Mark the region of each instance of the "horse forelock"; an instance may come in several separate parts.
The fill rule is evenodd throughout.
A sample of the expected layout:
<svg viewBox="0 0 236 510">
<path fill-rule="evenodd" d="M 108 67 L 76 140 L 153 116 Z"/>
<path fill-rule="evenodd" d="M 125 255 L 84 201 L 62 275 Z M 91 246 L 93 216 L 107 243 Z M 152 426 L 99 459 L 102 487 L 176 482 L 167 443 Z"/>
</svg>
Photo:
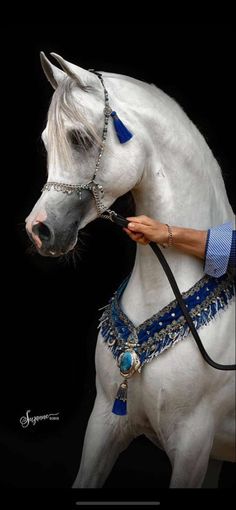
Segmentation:
<svg viewBox="0 0 236 510">
<path fill-rule="evenodd" d="M 95 128 L 87 118 L 82 105 L 80 107 L 72 92 L 77 88 L 85 92 L 92 92 L 89 87 L 83 86 L 76 80 L 66 76 L 54 92 L 48 112 L 48 122 L 47 126 L 48 142 L 48 155 L 50 160 L 56 156 L 66 164 L 70 164 L 73 158 L 73 153 L 68 132 L 67 123 L 71 124 L 71 129 L 75 130 L 75 132 L 79 139 L 80 143 L 86 147 L 86 141 L 89 141 L 90 145 L 94 145 L 99 146 L 102 141 L 95 129 Z"/>
</svg>

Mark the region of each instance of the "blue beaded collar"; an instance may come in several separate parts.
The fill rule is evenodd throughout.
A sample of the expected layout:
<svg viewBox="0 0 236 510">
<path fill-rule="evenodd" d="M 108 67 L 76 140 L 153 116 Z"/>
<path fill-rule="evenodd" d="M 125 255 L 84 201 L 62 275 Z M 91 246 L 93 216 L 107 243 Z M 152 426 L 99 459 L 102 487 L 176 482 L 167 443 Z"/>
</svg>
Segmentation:
<svg viewBox="0 0 236 510">
<path fill-rule="evenodd" d="M 119 388 L 113 409 L 114 414 L 126 414 L 127 386 L 127 378 L 131 377 L 138 369 L 140 373 L 144 364 L 149 362 L 164 351 L 189 334 L 189 329 L 178 303 L 174 300 L 160 311 L 136 327 L 123 312 L 120 305 L 120 298 L 129 280 L 129 275 L 120 286 L 105 308 L 99 323 L 104 341 L 117 361 L 121 375 L 126 379 Z M 181 294 L 197 329 L 206 324 L 216 315 L 219 310 L 224 308 L 235 294 L 235 290 L 232 277 L 227 274 L 219 278 L 210 277 L 206 275 L 202 278 L 189 290 Z"/>
<path fill-rule="evenodd" d="M 176 300 L 173 301 L 167 306 L 137 327 L 135 327 L 122 310 L 120 306 L 120 298 L 129 280 L 129 275 L 121 285 L 110 300 L 104 311 L 100 320 L 101 332 L 105 342 L 112 352 L 115 359 L 118 359 L 121 354 L 131 343 L 140 359 L 140 372 L 143 365 L 162 352 L 173 345 L 179 340 L 188 335 L 189 329 L 182 314 L 182 312 Z M 216 314 L 219 310 L 224 308 L 235 293 L 232 279 L 227 274 L 219 278 L 214 278 L 205 276 L 200 280 L 189 290 L 182 294 L 186 305 L 197 329 L 201 326 L 207 324 Z"/>
</svg>

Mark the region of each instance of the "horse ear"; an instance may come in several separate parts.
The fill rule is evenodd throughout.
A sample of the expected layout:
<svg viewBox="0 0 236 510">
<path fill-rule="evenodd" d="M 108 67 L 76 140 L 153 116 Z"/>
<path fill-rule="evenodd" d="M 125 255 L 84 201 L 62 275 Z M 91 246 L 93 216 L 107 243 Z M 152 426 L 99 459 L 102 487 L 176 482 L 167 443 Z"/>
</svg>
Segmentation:
<svg viewBox="0 0 236 510">
<path fill-rule="evenodd" d="M 48 80 L 51 84 L 54 89 L 56 89 L 58 85 L 66 76 L 66 74 L 61 70 L 52 64 L 51 63 L 47 58 L 44 53 L 45 52 L 40 52 L 40 58 L 42 67 L 45 74 Z"/>
<path fill-rule="evenodd" d="M 65 60 L 59 55 L 55 53 L 51 53 L 52 56 L 57 60 L 61 67 L 69 77 L 76 80 L 83 86 L 90 85 L 93 80 L 95 84 L 97 84 L 97 80 L 96 76 L 92 73 L 84 69 Z"/>
</svg>

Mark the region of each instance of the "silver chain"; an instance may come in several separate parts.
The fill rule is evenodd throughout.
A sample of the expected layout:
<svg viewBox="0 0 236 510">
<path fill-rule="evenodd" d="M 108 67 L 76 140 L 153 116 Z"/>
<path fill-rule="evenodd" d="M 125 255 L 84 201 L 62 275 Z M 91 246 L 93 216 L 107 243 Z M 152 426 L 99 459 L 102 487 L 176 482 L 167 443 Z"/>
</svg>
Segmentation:
<svg viewBox="0 0 236 510">
<path fill-rule="evenodd" d="M 111 210 L 106 208 L 102 201 L 104 195 L 104 191 L 102 185 L 98 184 L 95 179 L 100 166 L 101 159 L 104 151 L 107 135 L 109 118 L 112 112 L 112 109 L 109 104 L 109 98 L 108 93 L 105 87 L 103 79 L 101 73 L 97 72 L 91 68 L 89 71 L 97 75 L 102 85 L 104 92 L 105 107 L 104 108 L 104 124 L 102 137 L 102 141 L 95 167 L 95 171 L 92 180 L 84 184 L 69 184 L 61 182 L 54 181 L 50 181 L 46 182 L 42 189 L 42 192 L 49 191 L 53 188 L 55 191 L 62 192 L 69 195 L 76 191 L 79 195 L 80 199 L 82 198 L 82 190 L 88 190 L 92 192 L 95 202 L 97 210 L 99 216 L 112 220 L 113 215 L 117 213 Z M 106 211 L 106 215 L 102 214 Z"/>
</svg>

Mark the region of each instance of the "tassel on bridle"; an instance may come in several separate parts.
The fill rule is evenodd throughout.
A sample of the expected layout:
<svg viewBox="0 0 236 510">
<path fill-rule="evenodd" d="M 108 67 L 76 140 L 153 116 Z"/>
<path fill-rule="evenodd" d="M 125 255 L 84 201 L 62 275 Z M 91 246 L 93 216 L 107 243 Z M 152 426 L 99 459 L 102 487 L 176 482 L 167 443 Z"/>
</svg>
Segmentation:
<svg viewBox="0 0 236 510">
<path fill-rule="evenodd" d="M 120 119 L 115 111 L 113 111 L 112 110 L 111 115 L 113 122 L 114 127 L 118 138 L 121 144 L 123 144 L 130 140 L 133 136 L 133 135 L 126 127 Z"/>
</svg>

